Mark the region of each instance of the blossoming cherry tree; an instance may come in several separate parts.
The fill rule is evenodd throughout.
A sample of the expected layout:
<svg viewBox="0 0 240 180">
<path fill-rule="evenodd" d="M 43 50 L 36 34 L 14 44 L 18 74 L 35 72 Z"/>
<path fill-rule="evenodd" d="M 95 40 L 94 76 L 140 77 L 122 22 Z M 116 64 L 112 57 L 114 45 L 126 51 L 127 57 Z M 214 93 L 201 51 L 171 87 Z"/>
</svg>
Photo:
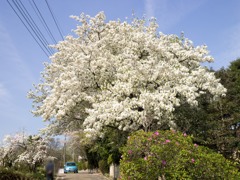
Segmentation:
<svg viewBox="0 0 240 180">
<path fill-rule="evenodd" d="M 140 129 L 147 131 L 157 127 L 164 123 L 174 126 L 172 118 L 175 107 L 180 106 L 183 101 L 193 105 L 198 105 L 196 98 L 205 93 L 210 91 L 214 98 L 224 95 L 226 90 L 209 70 L 201 65 L 204 62 L 212 62 L 213 58 L 208 55 L 208 51 L 206 45 L 194 47 L 193 43 L 183 36 L 169 35 L 157 32 L 158 25 L 153 17 L 148 23 L 143 19 L 134 19 L 130 22 L 112 21 L 106 22 L 105 13 L 101 12 L 94 17 L 92 17 L 82 14 L 79 16 L 71 16 L 80 23 L 74 31 L 76 35 L 72 35 L 66 36 L 64 41 L 61 41 L 53 47 L 58 51 L 50 57 L 51 61 L 46 67 L 42 75 L 42 82 L 35 87 L 35 91 L 29 92 L 29 97 L 33 99 L 33 103 L 35 106 L 34 114 L 42 117 L 50 122 L 49 126 L 46 130 L 55 133 L 59 133 L 67 131 L 73 131 L 81 128 L 95 132 L 99 132 L 106 126 L 113 127 L 126 131 L 130 131 Z"/>
</svg>

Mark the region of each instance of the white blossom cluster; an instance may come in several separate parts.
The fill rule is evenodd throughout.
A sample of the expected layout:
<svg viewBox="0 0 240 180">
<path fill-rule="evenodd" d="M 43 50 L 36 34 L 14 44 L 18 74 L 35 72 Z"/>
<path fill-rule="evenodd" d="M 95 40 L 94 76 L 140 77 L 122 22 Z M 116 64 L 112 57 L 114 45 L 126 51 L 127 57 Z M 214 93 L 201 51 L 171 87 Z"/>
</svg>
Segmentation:
<svg viewBox="0 0 240 180">
<path fill-rule="evenodd" d="M 12 136 L 10 135 L 6 135 L 3 141 L 3 145 L 1 147 L 0 153 L 0 158 L 3 162 L 8 163 L 15 164 L 22 163 L 27 165 L 30 167 L 35 165 L 38 163 L 42 163 L 47 157 L 47 146 L 48 140 L 39 136 L 29 136 L 23 133 L 16 133 L 16 134 Z"/>
<path fill-rule="evenodd" d="M 28 96 L 34 100 L 35 109 L 33 113 L 41 116 L 46 120 L 50 120 L 55 128 L 67 128 L 67 124 L 74 120 L 83 123 L 85 130 L 100 132 L 106 126 L 118 127 L 121 130 L 131 131 L 142 127 L 146 129 L 155 124 L 160 124 L 164 121 L 171 123 L 172 114 L 176 106 L 180 106 L 182 101 L 186 101 L 193 106 L 198 104 L 196 98 L 209 91 L 215 98 L 224 95 L 226 90 L 215 77 L 213 72 L 211 72 L 200 64 L 204 62 L 212 62 L 213 58 L 208 55 L 208 51 L 206 45 L 194 47 L 192 42 L 183 36 L 167 35 L 157 32 L 158 26 L 155 19 L 151 19 L 148 24 L 144 19 L 133 19 L 132 23 L 117 21 L 113 21 L 105 22 L 106 17 L 102 11 L 94 17 L 92 17 L 82 14 L 79 16 L 71 16 L 81 23 L 75 31 L 76 36 L 69 35 L 65 39 L 54 46 L 58 50 L 51 58 L 51 63 L 47 64 L 43 74 L 43 82 L 35 87 L 35 91 L 31 91 Z M 65 121 L 65 125 L 60 123 Z M 74 128 L 74 126 L 68 128 Z"/>
</svg>

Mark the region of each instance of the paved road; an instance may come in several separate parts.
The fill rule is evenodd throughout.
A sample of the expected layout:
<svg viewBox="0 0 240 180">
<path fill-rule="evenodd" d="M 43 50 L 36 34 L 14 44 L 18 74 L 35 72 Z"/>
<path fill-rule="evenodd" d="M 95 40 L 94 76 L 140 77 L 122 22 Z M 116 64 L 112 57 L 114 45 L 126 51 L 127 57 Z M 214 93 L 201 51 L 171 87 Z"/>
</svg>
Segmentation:
<svg viewBox="0 0 240 180">
<path fill-rule="evenodd" d="M 58 175 L 56 179 L 57 180 L 107 180 L 107 178 L 103 176 L 99 173 L 96 173 L 90 174 L 87 172 L 80 172 L 77 174 L 72 173 L 64 174 L 58 174 Z"/>
</svg>

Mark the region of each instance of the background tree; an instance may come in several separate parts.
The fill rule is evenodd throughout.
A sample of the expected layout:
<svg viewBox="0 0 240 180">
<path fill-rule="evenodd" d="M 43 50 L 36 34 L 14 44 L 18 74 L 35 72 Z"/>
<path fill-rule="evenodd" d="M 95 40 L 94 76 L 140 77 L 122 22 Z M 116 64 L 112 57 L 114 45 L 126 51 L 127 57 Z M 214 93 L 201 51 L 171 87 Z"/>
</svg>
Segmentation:
<svg viewBox="0 0 240 180">
<path fill-rule="evenodd" d="M 216 119 L 218 123 L 212 132 L 212 136 L 211 140 L 216 144 L 218 151 L 225 155 L 226 157 L 230 158 L 239 159 L 240 155 L 239 148 L 240 150 L 240 142 L 239 140 L 240 136 L 239 131 L 240 133 L 240 110 L 239 106 L 240 100 L 240 59 L 236 59 L 238 60 L 233 61 L 227 69 L 223 68 L 215 73 L 217 77 L 221 78 L 221 83 L 227 88 L 227 92 L 226 97 L 221 100 L 218 104 L 213 105 L 215 109 L 215 113 L 212 113 L 210 117 Z"/>
<path fill-rule="evenodd" d="M 80 155 L 82 159 L 86 159 L 86 153 L 84 149 L 84 145 L 85 145 L 84 141 L 86 140 L 87 142 L 85 135 L 85 133 L 81 130 L 77 131 L 75 131 L 71 133 L 68 134 L 68 138 L 67 142 L 68 150 L 69 148 L 71 152 L 70 152 L 72 156 L 71 159 L 77 162 Z"/>
<path fill-rule="evenodd" d="M 232 62 L 228 68 L 223 68 L 215 72 L 217 78 L 221 79 L 221 84 L 223 84 L 227 89 L 226 97 L 222 98 L 217 101 L 213 102 L 210 94 L 208 93 L 200 97 L 198 101 L 199 103 L 198 107 L 191 107 L 186 103 L 176 109 L 175 114 L 175 120 L 177 124 L 178 129 L 189 134 L 193 134 L 196 142 L 209 147 L 213 149 L 218 152 L 222 153 L 225 157 L 237 160 L 237 158 L 239 162 L 239 150 L 240 146 L 239 142 L 240 120 L 239 98 L 240 94 L 240 59 Z"/>
<path fill-rule="evenodd" d="M 44 162 L 48 155 L 47 150 L 48 139 L 35 135 L 36 136 L 27 135 L 27 134 L 23 132 L 21 133 L 16 133 L 15 135 L 11 136 L 9 135 L 5 136 L 3 143 L 1 155 L 2 161 L 2 165 L 5 167 L 20 169 L 26 169 L 31 172 L 35 172 L 37 167 L 41 166 L 45 163 Z"/>
<path fill-rule="evenodd" d="M 33 136 L 29 135 L 23 144 L 22 146 L 23 150 L 23 152 L 22 153 L 18 154 L 17 158 L 14 162 L 17 164 L 21 164 L 26 165 L 29 169 L 30 171 L 35 172 L 36 172 L 37 168 L 38 167 L 43 165 L 48 155 L 47 150 L 48 147 L 47 146 L 48 142 L 47 139 L 45 139 L 39 136 Z M 19 151 L 17 152 L 19 153 Z"/>
<path fill-rule="evenodd" d="M 61 139 L 57 138 L 55 138 L 51 137 L 50 139 L 49 137 L 49 140 L 47 144 L 47 153 L 48 157 L 52 157 L 53 160 L 54 158 L 55 168 L 57 171 L 58 169 L 63 167 L 64 165 L 64 157 L 63 144 Z"/>
<path fill-rule="evenodd" d="M 6 135 L 3 140 L 2 147 L 1 145 L 2 151 L 1 150 L 2 165 L 5 167 L 10 167 L 10 168 L 14 165 L 14 161 L 18 158 L 18 155 L 22 153 L 26 147 L 25 143 L 27 136 L 24 131 L 20 133 L 16 133 L 16 134 L 12 136 L 10 135 Z"/>
</svg>

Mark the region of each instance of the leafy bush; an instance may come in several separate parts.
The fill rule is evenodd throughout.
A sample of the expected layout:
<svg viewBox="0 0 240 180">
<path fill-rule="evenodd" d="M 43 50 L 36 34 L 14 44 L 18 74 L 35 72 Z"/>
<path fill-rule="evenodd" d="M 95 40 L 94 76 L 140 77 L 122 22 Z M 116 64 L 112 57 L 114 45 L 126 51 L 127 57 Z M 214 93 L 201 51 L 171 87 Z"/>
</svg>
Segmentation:
<svg viewBox="0 0 240 180">
<path fill-rule="evenodd" d="M 0 179 L 2 180 L 6 180 L 19 179 L 23 179 L 24 177 L 22 174 L 18 172 L 14 172 L 14 171 L 10 169 L 6 169 L 2 168 L 0 170 Z"/>
<path fill-rule="evenodd" d="M 36 172 L 35 173 L 31 173 L 29 176 L 35 180 L 40 180 L 45 179 L 46 173 L 45 168 L 43 167 L 38 167 Z"/>
<path fill-rule="evenodd" d="M 220 154 L 216 153 L 205 147 L 194 144 L 191 137 L 179 132 L 171 131 L 164 131 L 148 132 L 138 131 L 129 136 L 127 144 L 123 149 L 123 155 L 120 163 L 121 173 L 121 179 L 153 180 L 158 179 L 158 177 L 169 179 L 238 179 L 240 176 L 238 170 L 233 163 L 226 159 Z"/>
<path fill-rule="evenodd" d="M 99 168 L 103 175 L 104 174 L 109 173 L 109 166 L 107 161 L 105 160 L 100 160 L 99 163 Z"/>
<path fill-rule="evenodd" d="M 82 161 L 78 162 L 78 169 L 81 170 L 86 170 L 88 165 L 87 166 L 87 161 Z"/>
<path fill-rule="evenodd" d="M 41 180 L 45 178 L 45 175 L 44 174 L 40 172 L 32 173 L 27 173 L 16 171 L 12 169 L 0 168 L 0 180 Z"/>
</svg>

